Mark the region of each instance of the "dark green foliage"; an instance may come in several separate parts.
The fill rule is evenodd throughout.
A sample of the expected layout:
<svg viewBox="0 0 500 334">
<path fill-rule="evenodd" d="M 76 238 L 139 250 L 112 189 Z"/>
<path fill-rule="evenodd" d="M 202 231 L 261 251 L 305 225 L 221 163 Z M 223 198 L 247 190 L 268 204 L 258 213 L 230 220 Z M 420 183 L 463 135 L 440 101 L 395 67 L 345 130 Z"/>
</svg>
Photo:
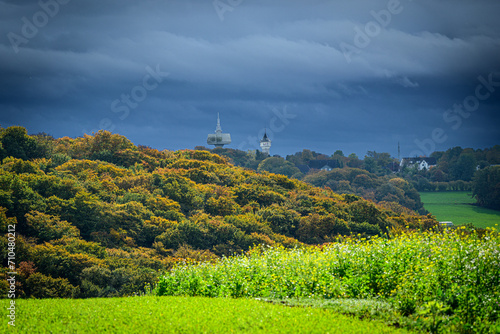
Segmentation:
<svg viewBox="0 0 500 334">
<path fill-rule="evenodd" d="M 56 153 L 58 154 L 53 154 L 51 158 L 52 165 L 55 167 L 62 165 L 67 162 L 71 160 L 71 158 L 69 155 L 61 153 Z"/>
<path fill-rule="evenodd" d="M 78 288 L 70 284 L 67 279 L 61 278 L 52 278 L 51 276 L 47 276 L 40 273 L 35 273 L 29 277 L 26 282 L 26 293 L 30 296 L 36 298 L 67 298 L 76 297 L 78 294 Z"/>
<path fill-rule="evenodd" d="M 32 210 L 44 211 L 46 207 L 42 196 L 37 193 L 29 186 L 29 182 L 24 181 L 22 176 L 15 173 L 2 173 L 0 170 L 0 205 L 8 210 L 9 216 L 16 217 L 17 221 L 20 223 L 19 232 L 24 233 L 26 228 L 25 221 L 25 214 Z"/>
<path fill-rule="evenodd" d="M 293 210 L 288 209 L 284 206 L 276 204 L 272 204 L 272 205 L 264 208 L 258 211 L 257 214 L 270 224 L 271 229 L 276 233 L 282 234 L 288 236 L 294 236 L 297 228 L 300 221 L 300 214 Z"/>
<path fill-rule="evenodd" d="M 0 141 L 2 149 L 0 151 L 0 159 L 7 157 L 12 157 L 27 160 L 45 157 L 47 153 L 43 146 L 39 145 L 37 141 L 28 135 L 25 128 L 18 126 L 14 126 L 3 130 L 0 134 Z"/>
<path fill-rule="evenodd" d="M 64 237 L 78 237 L 80 233 L 78 229 L 71 224 L 66 221 L 62 221 L 56 216 L 52 216 L 42 213 L 35 211 L 26 214 L 28 228 L 32 228 L 32 232 L 29 234 L 36 235 L 42 241 L 47 241 L 60 239 Z"/>
<path fill-rule="evenodd" d="M 155 242 L 160 242 L 168 249 L 175 249 L 184 244 L 188 244 L 198 249 L 210 249 L 213 242 L 208 234 L 208 229 L 202 225 L 190 220 L 186 220 L 178 224 L 174 227 L 169 228 L 155 239 Z"/>
<path fill-rule="evenodd" d="M 473 182 L 473 196 L 476 197 L 478 204 L 485 207 L 497 210 L 500 210 L 500 166 L 492 166 L 478 171 L 475 176 Z"/>
<path fill-rule="evenodd" d="M 364 170 L 365 168 L 368 172 L 376 174 L 376 173 L 380 172 L 380 169 L 376 162 L 376 160 L 372 157 L 366 157 L 364 161 Z"/>
<path fill-rule="evenodd" d="M 459 180 L 468 181 L 472 180 L 473 175 L 476 170 L 477 164 L 475 156 L 472 154 L 461 154 L 458 159 L 455 163 L 450 169 L 450 174 L 453 180 Z"/>
<path fill-rule="evenodd" d="M 301 219 L 296 235 L 300 241 L 310 244 L 319 244 L 333 240 L 333 236 L 342 235 L 348 235 L 352 232 L 348 222 L 331 214 L 324 216 L 316 214 L 311 214 Z M 356 226 L 361 224 L 352 224 Z"/>
<path fill-rule="evenodd" d="M 362 223 L 366 222 L 372 225 L 377 225 L 385 223 L 382 217 L 381 212 L 379 208 L 378 208 L 372 203 L 364 201 L 356 201 L 348 205 L 348 209 L 351 217 L 352 222 Z"/>
<path fill-rule="evenodd" d="M 437 166 L 427 171 L 405 171 L 404 177 L 418 185 L 419 179 L 424 178 L 428 181 L 432 182 L 471 181 L 476 170 L 485 168 L 491 165 L 495 165 L 500 163 L 500 145 L 495 145 L 494 147 L 485 149 L 479 149 L 475 150 L 471 148 L 462 149 L 461 147 L 455 147 L 443 152 L 438 151 L 431 154 L 431 157 L 436 158 L 437 162 Z M 434 191 L 436 187 L 428 189 L 419 188 L 419 191 Z M 455 187 L 452 185 L 445 190 L 450 191 L 456 191 Z"/>
<path fill-rule="evenodd" d="M 301 172 L 293 163 L 287 161 L 282 158 L 274 157 L 269 157 L 260 163 L 257 169 L 260 172 L 265 171 L 290 177 Z"/>
</svg>

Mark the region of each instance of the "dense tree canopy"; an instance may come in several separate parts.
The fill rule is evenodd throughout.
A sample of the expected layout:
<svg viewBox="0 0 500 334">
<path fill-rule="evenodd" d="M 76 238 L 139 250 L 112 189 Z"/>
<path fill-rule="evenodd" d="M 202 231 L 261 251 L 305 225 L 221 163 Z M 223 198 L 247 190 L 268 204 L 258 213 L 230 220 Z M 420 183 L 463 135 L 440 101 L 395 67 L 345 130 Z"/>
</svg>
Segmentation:
<svg viewBox="0 0 500 334">
<path fill-rule="evenodd" d="M 291 177 L 295 175 L 300 174 L 300 171 L 294 164 L 279 157 L 269 157 L 261 162 L 258 167 L 257 171 L 261 172 L 264 171 L 270 172 L 272 173 L 285 175 Z"/>
<path fill-rule="evenodd" d="M 376 202 L 390 202 L 397 203 L 405 208 L 419 212 L 423 214 L 426 212 L 420 199 L 420 196 L 412 184 L 403 179 L 393 175 L 389 176 L 378 176 L 365 170 L 345 167 L 347 168 L 337 169 L 326 172 L 319 172 L 310 174 L 304 177 L 303 181 L 322 187 L 326 186 L 338 193 L 354 194 Z"/>
<path fill-rule="evenodd" d="M 255 244 L 281 244 L 288 247 L 303 243 L 322 243 L 335 239 L 339 234 L 374 235 L 405 228 L 429 228 L 437 223 L 431 216 L 420 216 L 394 203 L 392 207 L 379 205 L 349 193 L 339 194 L 328 188 L 319 188 L 283 175 L 265 172 L 259 173 L 232 165 L 228 159 L 205 150 L 162 151 L 134 145 L 125 137 L 103 131 L 90 136 L 54 139 L 47 135 L 28 136 L 22 127 L 2 130 L 1 136 L 5 154 L 0 167 L 0 246 L 5 266 L 7 243 L 7 225 L 16 225 L 16 269 L 19 273 L 19 293 L 23 296 L 48 297 L 64 296 L 87 297 L 125 295 L 143 291 L 145 283 L 153 283 L 160 271 L 167 269 L 182 258 L 205 260 L 244 251 Z M 354 186 L 375 184 L 368 172 L 347 169 Z M 391 180 L 391 185 L 381 201 L 406 191 L 405 180 Z M 3 292 L 8 287 L 2 278 L 0 288 Z M 33 153 L 37 145 L 45 149 Z M 0 273 L 4 276 L 8 269 L 4 267 Z"/>
</svg>

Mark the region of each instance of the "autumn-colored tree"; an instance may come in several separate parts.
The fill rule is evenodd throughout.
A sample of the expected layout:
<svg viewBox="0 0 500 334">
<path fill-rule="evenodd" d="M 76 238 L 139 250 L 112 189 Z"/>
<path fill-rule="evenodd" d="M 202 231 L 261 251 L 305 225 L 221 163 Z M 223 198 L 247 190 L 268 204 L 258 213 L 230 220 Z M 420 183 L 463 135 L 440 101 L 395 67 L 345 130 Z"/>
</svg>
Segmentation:
<svg viewBox="0 0 500 334">
<path fill-rule="evenodd" d="M 80 234 L 78 229 L 74 226 L 66 221 L 61 221 L 58 217 L 49 215 L 36 211 L 32 211 L 26 214 L 27 226 L 33 230 L 32 234 L 37 235 L 40 241 L 47 241 L 59 239 L 65 237 L 78 237 Z"/>
</svg>

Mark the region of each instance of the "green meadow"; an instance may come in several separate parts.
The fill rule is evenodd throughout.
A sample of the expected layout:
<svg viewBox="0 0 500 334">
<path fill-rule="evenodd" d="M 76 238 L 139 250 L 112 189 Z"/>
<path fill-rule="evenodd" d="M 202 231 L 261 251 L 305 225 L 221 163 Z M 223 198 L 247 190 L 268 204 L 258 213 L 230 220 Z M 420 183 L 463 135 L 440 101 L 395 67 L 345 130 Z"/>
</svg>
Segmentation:
<svg viewBox="0 0 500 334">
<path fill-rule="evenodd" d="M 477 227 L 483 228 L 496 226 L 494 224 L 500 224 L 500 211 L 492 210 L 473 205 L 475 201 L 471 196 L 469 192 L 421 192 L 420 195 L 425 208 L 435 216 L 438 221 L 452 221 L 455 225 L 472 224 Z"/>
<path fill-rule="evenodd" d="M 8 332 L 19 333 L 408 333 L 405 330 L 387 326 L 380 322 L 364 321 L 352 317 L 339 314 L 329 309 L 309 307 L 290 307 L 248 299 L 193 297 L 147 297 L 79 299 L 36 299 L 18 300 L 16 304 L 16 326 L 9 328 Z M 2 299 L 1 306 L 6 306 L 8 301 Z M 7 320 L 1 325 L 6 332 Z"/>
</svg>

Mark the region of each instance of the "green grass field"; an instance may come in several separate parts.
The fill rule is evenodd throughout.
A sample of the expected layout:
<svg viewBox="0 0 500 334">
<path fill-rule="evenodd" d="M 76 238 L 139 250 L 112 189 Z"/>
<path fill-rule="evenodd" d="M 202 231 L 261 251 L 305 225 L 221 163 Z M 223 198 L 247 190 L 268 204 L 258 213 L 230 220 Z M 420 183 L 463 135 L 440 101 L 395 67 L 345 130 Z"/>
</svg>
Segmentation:
<svg viewBox="0 0 500 334">
<path fill-rule="evenodd" d="M 188 297 L 149 297 L 140 297 L 74 300 L 68 299 L 18 300 L 16 304 L 16 326 L 9 328 L 5 317 L 1 332 L 36 333 L 241 333 L 407 333 L 407 331 L 386 326 L 379 322 L 363 321 L 336 313 L 328 309 L 305 307 L 289 307 L 247 299 Z M 1 300 L 2 310 L 6 310 L 7 300 Z"/>
<path fill-rule="evenodd" d="M 500 224 L 500 211 L 492 210 L 483 208 L 473 205 L 475 201 L 468 192 L 421 192 L 420 196 L 426 210 L 432 213 L 436 217 L 438 221 L 451 221 L 456 225 L 471 223 L 475 226 L 483 228 L 496 226 L 494 224 Z"/>
</svg>

